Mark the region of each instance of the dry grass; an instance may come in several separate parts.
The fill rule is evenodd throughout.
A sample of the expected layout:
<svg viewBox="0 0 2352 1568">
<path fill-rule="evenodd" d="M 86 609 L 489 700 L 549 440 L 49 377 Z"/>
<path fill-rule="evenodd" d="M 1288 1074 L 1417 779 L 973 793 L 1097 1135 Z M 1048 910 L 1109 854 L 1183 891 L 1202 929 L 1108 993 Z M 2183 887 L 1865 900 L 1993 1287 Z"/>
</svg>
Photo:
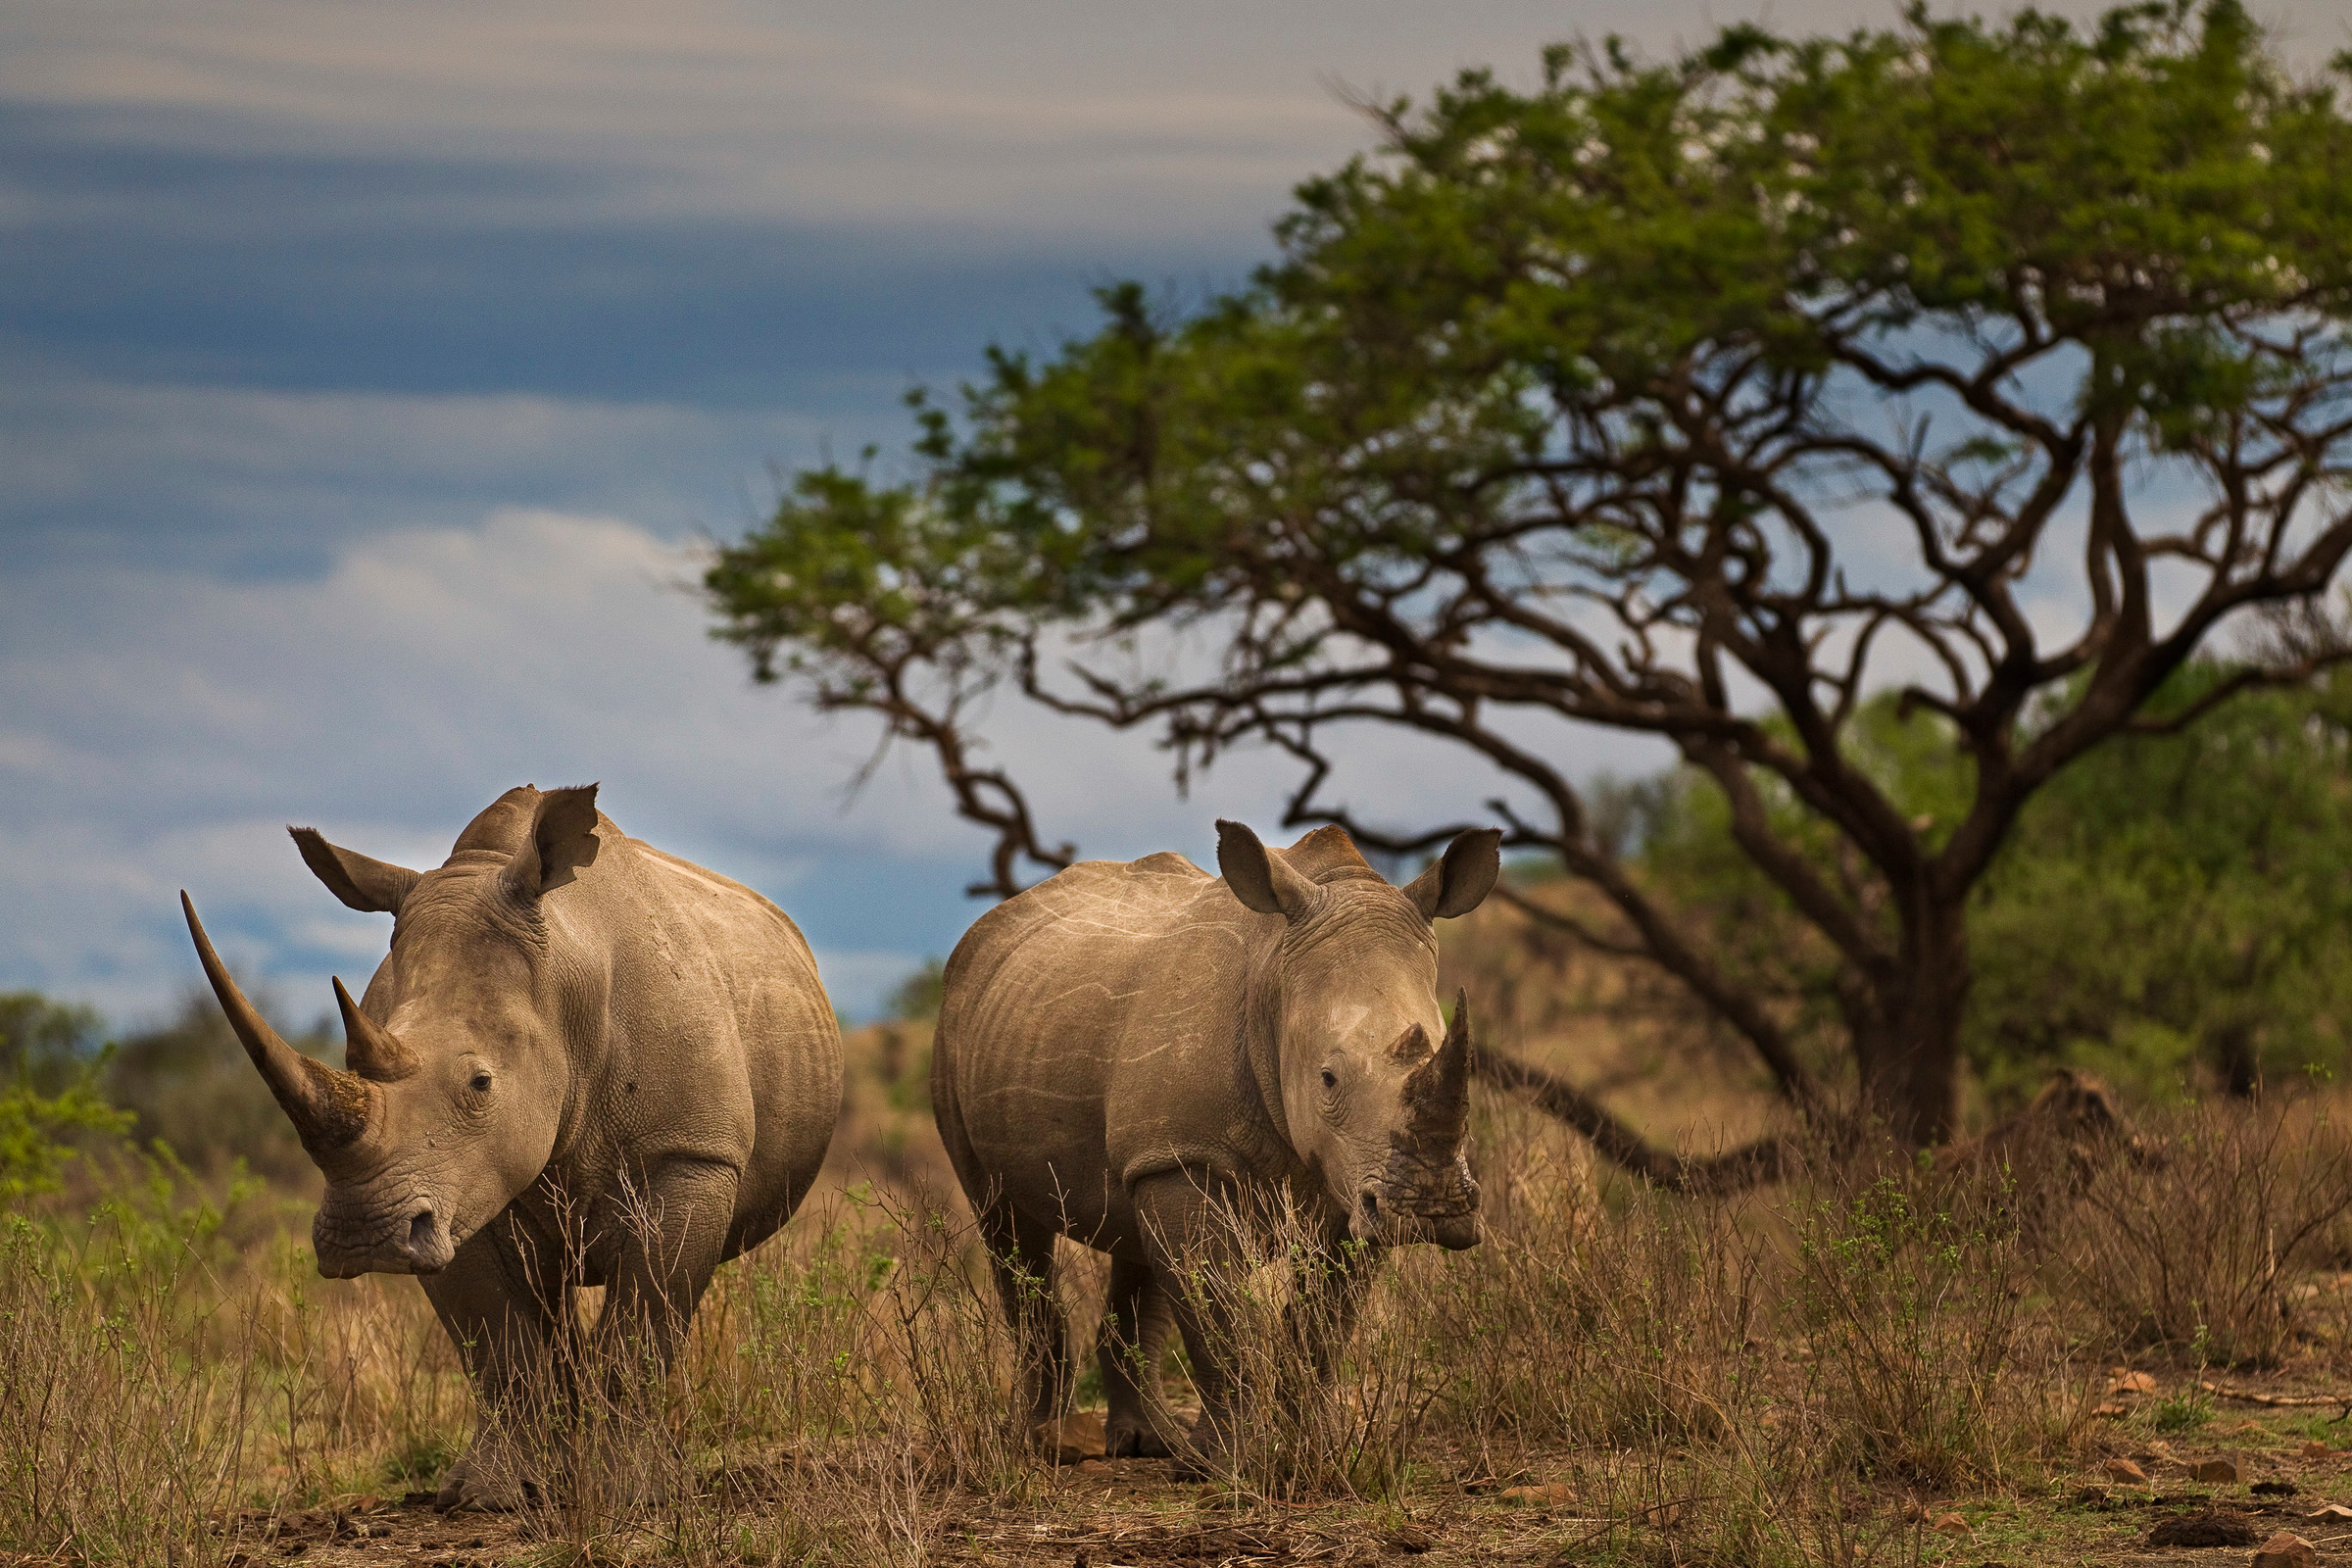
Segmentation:
<svg viewBox="0 0 2352 1568">
<path fill-rule="evenodd" d="M 1236 1230 L 1237 1265 L 1197 1275 L 1235 1318 L 1244 1395 L 1231 1463 L 1206 1486 L 1174 1481 L 1164 1460 L 1054 1469 L 1031 1457 L 1006 1423 L 1012 1353 L 965 1214 L 948 1187 L 921 1095 L 924 1031 L 903 1028 L 894 1049 L 867 1033 L 832 1178 L 780 1239 L 720 1273 L 673 1374 L 650 1384 L 587 1365 L 538 1425 L 550 1458 L 544 1501 L 518 1516 L 438 1516 L 392 1500 L 426 1487 L 468 1439 L 473 1409 L 450 1349 L 411 1281 L 318 1282 L 264 1194 L 196 1206 L 185 1175 L 128 1181 L 94 1223 L 66 1208 L 9 1221 L 0 1260 L 0 1551 L 39 1559 L 231 1566 L 256 1554 L 360 1564 L 389 1545 L 443 1566 L 475 1561 L 879 1564 L 1357 1559 L 1428 1550 L 1425 1559 L 1770 1565 L 2019 1561 L 2138 1538 L 2145 1515 L 2063 1500 L 2109 1452 L 2141 1453 L 2157 1473 L 2232 1421 L 2196 1383 L 2209 1364 L 2255 1363 L 2270 1391 L 2330 1384 L 2347 1363 L 2335 1256 L 2352 1168 L 2316 1105 L 2245 1113 L 2204 1106 L 2151 1129 L 2159 1159 L 2104 1165 L 2034 1210 L 2056 1218 L 2022 1235 L 2019 1198 L 1995 1176 L 1954 1179 L 1894 1158 L 1819 1161 L 1797 1183 L 1734 1202 L 1688 1203 L 1592 1173 L 1572 1138 L 1513 1106 L 1481 1102 L 1473 1132 L 1492 1223 L 1486 1245 L 1458 1255 L 1409 1249 L 1383 1268 L 1331 1384 L 1308 1378 L 1296 1306 L 1300 1239 L 1279 1224 Z M 2278 1406 L 2228 1441 L 2281 1475 L 2333 1473 L 2289 1447 L 2335 1410 Z M 1073 1249 L 1063 1285 L 1081 1347 L 1100 1304 L 1101 1267 Z M 2128 1355 L 2158 1373 L 2158 1393 L 2115 1392 L 2109 1368 Z"/>
</svg>

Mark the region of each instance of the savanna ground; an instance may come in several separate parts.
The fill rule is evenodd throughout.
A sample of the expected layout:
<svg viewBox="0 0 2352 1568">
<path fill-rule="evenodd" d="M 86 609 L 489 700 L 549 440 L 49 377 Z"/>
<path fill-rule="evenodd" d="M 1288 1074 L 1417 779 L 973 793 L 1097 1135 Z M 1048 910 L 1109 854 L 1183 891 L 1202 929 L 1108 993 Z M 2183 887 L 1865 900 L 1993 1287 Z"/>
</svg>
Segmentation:
<svg viewBox="0 0 2352 1568">
<path fill-rule="evenodd" d="M 688 1355 L 649 1409 L 592 1408 L 553 1439 L 560 1453 L 627 1454 L 662 1501 L 624 1507 L 596 1462 L 519 1515 L 436 1514 L 430 1488 L 469 1436 L 473 1407 L 449 1345 L 411 1280 L 320 1281 L 309 1263 L 305 1190 L 96 1147 L 70 1165 L 64 1191 L 15 1200 L 0 1250 L 0 1553 L 9 1560 L 246 1565 L 648 1562 L 1114 1564 L 1397 1561 L 1642 1564 L 1999 1564 L 2239 1561 L 2278 1528 L 2352 1558 L 2352 1515 L 2316 1516 L 2351 1491 L 2352 1365 L 2352 1109 L 2321 1087 L 2249 1104 L 2214 1095 L 2133 1106 L 2141 1141 L 2021 1160 L 1903 1159 L 1865 1143 L 1813 1155 L 1797 1179 L 1733 1200 L 1684 1200 L 1597 1167 L 1567 1131 L 1506 1101 L 1480 1099 L 1473 1131 L 1490 1230 L 1478 1250 L 1396 1255 L 1328 1396 L 1305 1392 L 1277 1330 L 1290 1278 L 1279 1238 L 1230 1289 L 1251 1399 L 1235 1462 L 1209 1481 L 1177 1480 L 1168 1461 L 1085 1458 L 1086 1421 L 1066 1424 L 1064 1463 L 1036 1456 L 1004 1425 L 1011 1354 L 927 1113 L 928 1026 L 906 1021 L 852 1034 L 850 1102 L 825 1183 L 781 1237 L 723 1270 L 701 1310 Z M 1701 1152 L 1761 1131 L 1768 1103 L 1736 1060 L 1630 975 L 1539 951 L 1508 910 L 1489 909 L 1451 935 L 1446 985 L 1467 984 L 1485 1033 L 1600 1093 L 1651 1137 Z M 1102 1270 L 1073 1251 L 1063 1286 L 1080 1346 L 1090 1345 Z M 2168 1521 L 2212 1511 L 2228 1548 L 2152 1545 Z M 1077 1402 L 1101 1410 L 1091 1372 Z"/>
</svg>

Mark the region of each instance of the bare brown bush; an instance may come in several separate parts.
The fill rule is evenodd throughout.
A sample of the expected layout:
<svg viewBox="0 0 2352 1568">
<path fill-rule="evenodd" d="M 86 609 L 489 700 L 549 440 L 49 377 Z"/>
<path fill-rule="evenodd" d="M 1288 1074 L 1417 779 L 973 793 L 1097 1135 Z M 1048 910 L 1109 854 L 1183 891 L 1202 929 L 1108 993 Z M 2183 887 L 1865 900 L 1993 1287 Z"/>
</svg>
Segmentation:
<svg viewBox="0 0 2352 1568">
<path fill-rule="evenodd" d="M 2301 1332 L 2295 1286 L 2323 1256 L 2332 1227 L 2352 1209 L 2352 1144 L 2321 1102 L 2278 1101 L 2250 1106 L 2238 1102 L 2206 1101 L 2157 1115 L 2143 1124 L 2144 1156 L 2114 1153 L 2083 1186 L 2054 1261 L 2057 1290 L 2108 1346 L 2118 1350 L 2156 1349 L 2178 1358 L 2227 1365 L 2269 1367 L 2283 1359 Z"/>
</svg>

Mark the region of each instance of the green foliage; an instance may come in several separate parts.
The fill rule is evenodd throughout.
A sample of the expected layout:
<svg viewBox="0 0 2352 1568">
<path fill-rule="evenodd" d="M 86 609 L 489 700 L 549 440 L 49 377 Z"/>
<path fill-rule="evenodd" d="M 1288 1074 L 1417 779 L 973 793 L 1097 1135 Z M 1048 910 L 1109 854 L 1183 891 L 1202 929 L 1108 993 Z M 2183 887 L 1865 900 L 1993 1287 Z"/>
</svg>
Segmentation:
<svg viewBox="0 0 2352 1568">
<path fill-rule="evenodd" d="M 64 1164 L 74 1154 L 74 1140 L 76 1134 L 107 1138 L 126 1130 L 130 1118 L 108 1104 L 97 1091 L 93 1078 L 101 1057 L 92 1050 L 98 1019 L 89 1008 L 56 1004 L 31 991 L 0 995 L 0 1203 L 12 1204 L 29 1196 L 56 1190 Z"/>
<path fill-rule="evenodd" d="M 86 1085 L 74 1085 L 58 1096 L 46 1097 L 21 1086 L 0 1088 L 0 1203 L 9 1203 L 27 1196 L 57 1190 L 60 1169 L 75 1152 L 68 1139 L 74 1133 L 109 1135 L 126 1130 L 131 1118 L 107 1104 Z"/>
<path fill-rule="evenodd" d="M 214 1173 L 239 1160 L 264 1176 L 301 1190 L 317 1180 L 316 1168 L 208 991 L 189 993 L 169 1022 L 126 1036 L 114 1051 L 102 1080 L 109 1099 L 134 1115 L 136 1137 L 143 1146 L 161 1141 L 196 1168 Z M 303 1031 L 281 1025 L 280 1032 L 299 1052 L 328 1059 L 336 1042 L 321 1024 Z"/>
<path fill-rule="evenodd" d="M 1307 519 L 1317 566 L 1351 575 L 1410 573 L 1468 518 L 1521 500 L 1511 475 L 1551 451 L 1554 401 L 1658 389 L 1691 349 L 1762 355 L 1793 376 L 1824 371 L 1833 340 L 1859 330 L 1936 361 L 1943 345 L 2029 316 L 2036 331 L 2082 344 L 2070 400 L 2136 413 L 2160 446 L 2184 441 L 2275 390 L 2263 358 L 2232 326 L 2264 312 L 2341 310 L 2352 272 L 2340 236 L 2352 219 L 2352 131 L 2328 91 L 2289 82 L 2235 1 L 2122 8 L 2090 34 L 2033 10 L 1999 24 L 1911 12 L 1905 27 L 1788 42 L 1742 25 L 1707 50 L 1662 65 L 1569 45 L 1547 53 L 1544 86 L 1524 93 L 1472 70 L 1418 109 L 1403 99 L 1381 109 L 1388 148 L 1301 184 L 1277 231 L 1284 255 L 1248 289 L 1174 319 L 1132 282 L 1100 290 L 1104 325 L 1047 361 L 992 349 L 956 418 L 918 392 L 917 478 L 893 484 L 832 466 L 800 473 L 770 524 L 719 553 L 707 578 L 723 638 L 751 648 L 762 677 L 854 648 L 986 645 L 1038 619 L 1102 616 L 1128 626 L 1238 604 L 1268 518 Z M 1980 433 L 1942 455 L 1956 468 L 2010 463 L 2014 445 Z M 1625 428 L 1628 441 L 1661 443 L 1672 412 L 1663 402 Z M 1832 430 L 1868 416 L 1829 400 L 1809 408 Z M 1621 547 L 1601 517 L 1585 546 L 1600 558 Z"/>
<path fill-rule="evenodd" d="M 2024 1093 L 2048 1062 L 2072 1063 L 2160 1092 L 2195 1078 L 2199 1065 L 2242 1090 L 2258 1078 L 2346 1065 L 2346 1004 L 2352 1001 L 2352 685 L 2341 671 L 2311 690 L 2243 694 L 2179 735 L 2120 736 L 2047 787 L 2027 811 L 1970 913 L 1979 957 L 1966 1045 L 1974 1066 L 1995 1089 Z M 2179 710 L 2228 675 L 2218 663 L 2186 668 L 2153 705 L 2156 715 Z"/>
<path fill-rule="evenodd" d="M 36 991 L 0 993 L 0 1078 L 13 1079 L 25 1088 L 44 1095 L 58 1095 L 84 1078 L 97 1054 L 101 1023 L 95 1011 L 85 1006 L 53 1002 Z"/>
<path fill-rule="evenodd" d="M 886 1004 L 888 1016 L 901 1021 L 927 1022 L 937 1019 L 943 991 L 944 963 L 936 958 L 930 958 L 894 989 Z"/>
<path fill-rule="evenodd" d="M 1970 1067 L 1997 1103 L 2029 1099 L 2054 1065 L 2071 1065 L 2162 1097 L 2206 1080 L 2243 1089 L 2256 1079 L 2349 1066 L 2346 1005 L 2352 999 L 2352 678 L 2339 671 L 2308 689 L 2242 693 L 2180 733 L 2119 736 L 2085 756 L 2031 801 L 1968 908 L 1974 978 L 1961 1036 Z M 1802 1036 L 1826 1053 L 1837 1026 L 1838 956 L 1804 924 L 1784 894 L 1734 844 L 1723 798 L 1690 772 L 1677 770 L 1642 786 L 1628 851 L 1690 918 L 1705 922 L 1738 974 L 1789 1008 Z M 1891 694 L 1864 704 L 1850 731 L 1854 758 L 1931 841 L 1965 809 L 1969 783 L 1931 713 L 1905 713 Z M 1770 792 L 1779 827 L 1836 875 L 1838 846 L 1785 791 Z M 2186 666 L 2148 708 L 2159 722 L 2210 692 L 2232 672 L 2217 661 Z"/>
</svg>

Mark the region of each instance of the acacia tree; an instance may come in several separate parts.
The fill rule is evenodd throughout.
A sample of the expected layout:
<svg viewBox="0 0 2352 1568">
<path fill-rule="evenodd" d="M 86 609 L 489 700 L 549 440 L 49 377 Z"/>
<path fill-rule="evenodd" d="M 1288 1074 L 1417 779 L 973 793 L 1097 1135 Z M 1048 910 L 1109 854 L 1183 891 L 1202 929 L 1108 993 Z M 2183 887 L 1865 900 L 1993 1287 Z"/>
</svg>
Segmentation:
<svg viewBox="0 0 2352 1568">
<path fill-rule="evenodd" d="M 1341 822 L 1366 844 L 1400 855 L 1438 844 L 1464 824 L 1379 820 L 1376 788 L 1332 772 L 1336 725 L 1396 726 L 1456 746 L 1509 781 L 1491 806 L 1515 847 L 1546 853 L 1605 897 L 1610 920 L 1570 923 L 1593 948 L 1660 964 L 1747 1041 L 1790 1100 L 1812 1106 L 1830 1087 L 1772 1005 L 1595 834 L 1572 777 L 1580 723 L 1658 735 L 1722 794 L 1737 846 L 1838 956 L 1836 1002 L 1853 1084 L 1903 1138 L 1948 1135 L 1970 964 L 1963 909 L 2029 796 L 2102 739 L 2134 727 L 2165 679 L 2236 619 L 2271 628 L 2180 724 L 2249 684 L 2301 680 L 2340 652 L 2310 614 L 2351 546 L 2352 364 L 2352 128 L 2327 86 L 2294 82 L 2234 1 L 2114 11 L 2089 34 L 2034 12 L 1788 42 L 1744 25 L 1667 65 L 1577 45 L 1552 49 L 1532 91 L 1472 72 L 1423 105 L 1373 105 L 1381 148 L 1304 185 L 1251 287 L 1178 317 L 1130 284 L 1103 291 L 1104 325 L 1043 361 L 996 351 L 954 412 L 918 394 L 915 466 L 901 483 L 830 468 L 801 474 L 771 523 L 716 555 L 706 582 L 719 624 L 762 677 L 799 676 L 820 708 L 867 708 L 937 751 L 963 812 L 999 832 L 994 893 L 1072 853 L 1041 842 L 1012 778 L 972 760 L 967 702 L 1002 681 L 1069 715 L 1156 732 L 1188 769 L 1244 741 L 1279 746 L 1301 764 L 1292 823 Z M 1949 817 L 1907 814 L 1848 737 L 1868 697 L 1889 687 L 1936 721 L 1964 786 Z M 1214 671 L 1196 679 L 1148 652 L 1171 628 L 1214 645 Z"/>
</svg>

